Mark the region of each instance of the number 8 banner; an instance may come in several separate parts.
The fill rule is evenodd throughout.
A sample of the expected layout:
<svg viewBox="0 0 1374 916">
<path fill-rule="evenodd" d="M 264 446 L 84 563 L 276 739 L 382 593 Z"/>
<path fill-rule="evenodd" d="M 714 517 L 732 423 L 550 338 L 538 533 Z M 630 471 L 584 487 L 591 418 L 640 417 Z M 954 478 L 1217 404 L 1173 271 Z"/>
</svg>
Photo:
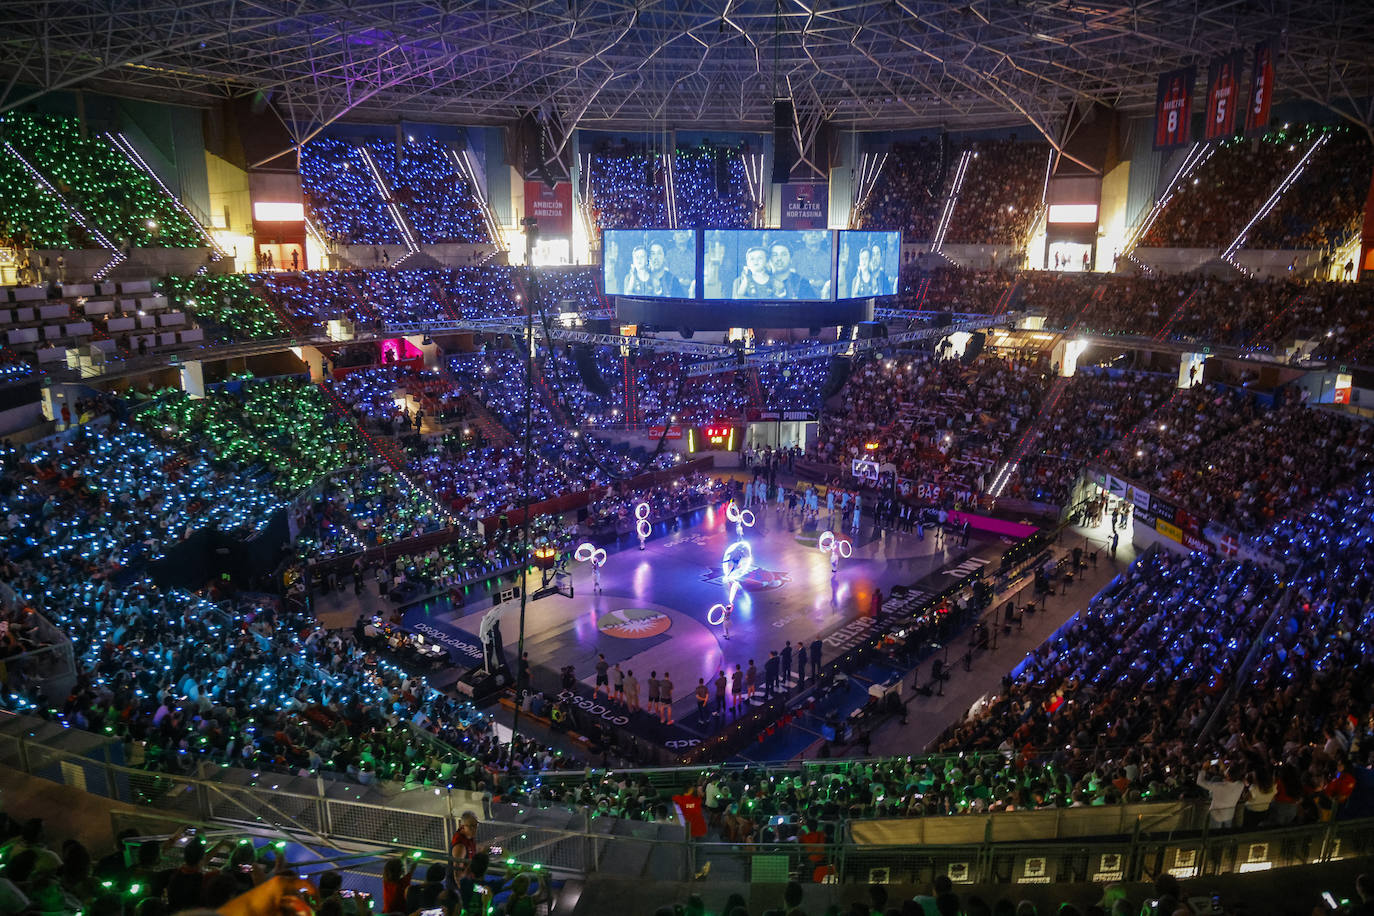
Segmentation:
<svg viewBox="0 0 1374 916">
<path fill-rule="evenodd" d="M 1213 60 L 1209 67 L 1206 115 L 1204 123 L 1204 139 L 1208 141 L 1228 137 L 1234 132 L 1240 89 L 1240 75 L 1243 62 L 1243 52 L 1236 51 Z"/>
<path fill-rule="evenodd" d="M 1158 151 L 1190 143 L 1191 98 L 1197 70 L 1190 66 L 1162 74 L 1159 80 L 1156 105 L 1156 122 L 1153 147 Z"/>
</svg>

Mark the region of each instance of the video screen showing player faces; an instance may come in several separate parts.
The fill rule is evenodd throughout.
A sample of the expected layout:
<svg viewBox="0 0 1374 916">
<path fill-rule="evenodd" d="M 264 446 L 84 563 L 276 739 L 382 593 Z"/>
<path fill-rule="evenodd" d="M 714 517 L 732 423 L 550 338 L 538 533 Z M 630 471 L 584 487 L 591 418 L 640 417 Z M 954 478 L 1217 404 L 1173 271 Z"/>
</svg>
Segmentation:
<svg viewBox="0 0 1374 916">
<path fill-rule="evenodd" d="M 603 235 L 604 291 L 609 295 L 656 298 L 694 298 L 697 272 L 696 255 L 696 233 L 692 230 L 655 229 L 651 230 L 608 230 Z"/>
<path fill-rule="evenodd" d="M 709 300 L 754 300 L 758 301 L 821 300 L 833 298 L 833 235 L 829 231 L 741 230 L 708 230 L 704 231 L 702 298 Z"/>
<path fill-rule="evenodd" d="M 895 296 L 898 288 L 898 274 L 901 255 L 900 233 L 895 231 L 841 231 L 839 235 L 838 280 L 837 299 Z"/>
</svg>

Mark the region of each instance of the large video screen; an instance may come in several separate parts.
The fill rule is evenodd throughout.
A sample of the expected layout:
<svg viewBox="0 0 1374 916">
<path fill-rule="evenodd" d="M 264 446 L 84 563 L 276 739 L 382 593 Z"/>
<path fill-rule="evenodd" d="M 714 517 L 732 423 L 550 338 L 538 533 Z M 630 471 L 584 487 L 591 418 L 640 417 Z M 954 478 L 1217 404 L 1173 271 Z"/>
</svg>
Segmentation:
<svg viewBox="0 0 1374 916">
<path fill-rule="evenodd" d="M 848 230 L 839 232 L 838 285 L 836 299 L 879 297 L 895 295 L 898 289 L 898 277 L 901 254 L 900 231 L 853 231 Z"/>
<path fill-rule="evenodd" d="M 691 298 L 696 294 L 695 285 L 697 274 L 696 235 L 693 230 L 654 229 L 648 230 L 608 230 L 603 232 L 603 265 L 605 294 L 657 298 Z"/>
<path fill-rule="evenodd" d="M 755 300 L 776 301 L 833 299 L 833 234 L 824 230 L 789 231 L 779 230 L 708 230 L 704 231 L 702 299 L 711 300 Z"/>
</svg>

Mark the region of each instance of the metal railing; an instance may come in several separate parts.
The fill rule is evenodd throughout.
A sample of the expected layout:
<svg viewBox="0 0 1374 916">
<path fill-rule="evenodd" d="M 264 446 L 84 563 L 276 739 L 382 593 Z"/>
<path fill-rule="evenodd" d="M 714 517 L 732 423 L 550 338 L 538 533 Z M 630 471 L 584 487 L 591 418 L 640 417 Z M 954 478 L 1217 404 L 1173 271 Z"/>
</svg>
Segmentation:
<svg viewBox="0 0 1374 916">
<path fill-rule="evenodd" d="M 478 844 L 500 848 L 499 858 L 567 874 L 599 874 L 686 881 L 710 862 L 712 879 L 772 882 L 812 876 L 820 868 L 842 883 L 928 883 L 939 873 L 958 883 L 1020 883 L 1137 881 L 1167 870 L 1182 878 L 1237 873 L 1350 859 L 1374 853 L 1374 819 L 1320 822 L 1306 826 L 1241 833 L 1180 830 L 1177 817 L 1153 818 L 1147 805 L 1113 814 L 1093 809 L 867 822 L 863 836 L 902 839 L 900 843 L 855 842 L 852 825 L 840 828 L 839 842 L 805 847 L 796 840 L 739 844 L 691 841 L 680 824 L 592 817 L 588 810 L 492 805 L 483 794 L 424 787 L 407 790 L 396 784 L 361 785 L 202 764 L 194 777 L 124 767 L 122 743 L 36 719 L 8 716 L 0 721 L 0 766 L 130 805 L 149 821 L 275 830 L 310 845 L 413 849 L 443 857 L 463 811 L 479 813 Z M 1065 839 L 1016 842 L 1030 817 L 1063 822 L 1070 815 L 1097 815 L 1115 833 L 1095 838 L 1078 829 L 1055 829 Z"/>
<path fill-rule="evenodd" d="M 12 672 L 22 672 L 23 678 L 32 686 L 38 686 L 47 696 L 62 697 L 69 691 L 76 679 L 74 649 L 68 636 L 40 613 L 33 612 L 34 634 L 40 645 L 28 651 L 5 656 L 0 662 Z M 24 603 L 16 591 L 7 583 L 0 583 L 0 607 L 12 610 L 22 607 Z"/>
</svg>

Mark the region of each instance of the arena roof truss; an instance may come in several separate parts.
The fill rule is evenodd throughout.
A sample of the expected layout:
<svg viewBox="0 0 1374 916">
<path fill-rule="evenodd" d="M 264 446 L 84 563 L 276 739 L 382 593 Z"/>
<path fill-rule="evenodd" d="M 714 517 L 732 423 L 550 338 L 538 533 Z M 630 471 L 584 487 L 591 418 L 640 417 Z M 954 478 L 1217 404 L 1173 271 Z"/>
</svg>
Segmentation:
<svg viewBox="0 0 1374 916">
<path fill-rule="evenodd" d="M 475 125 L 509 123 L 519 110 L 557 111 L 567 128 L 770 130 L 774 97 L 789 98 L 808 121 L 858 129 L 1030 126 L 1057 144 L 1070 105 L 1104 104 L 1131 112 L 1149 111 L 1159 72 L 1270 38 L 1278 39 L 1278 94 L 1316 100 L 1365 125 L 1374 117 L 1374 3 L 1338 0 L 1298 3 L 1255 0 L 1141 0 L 1129 3 L 1034 0 L 444 0 L 160 0 L 80 2 L 0 0 L 6 27 L 0 38 L 0 110 L 10 110 L 51 91 L 78 88 L 199 105 L 234 97 L 269 97 L 299 142 L 337 119 L 390 122 L 400 119 Z"/>
</svg>

